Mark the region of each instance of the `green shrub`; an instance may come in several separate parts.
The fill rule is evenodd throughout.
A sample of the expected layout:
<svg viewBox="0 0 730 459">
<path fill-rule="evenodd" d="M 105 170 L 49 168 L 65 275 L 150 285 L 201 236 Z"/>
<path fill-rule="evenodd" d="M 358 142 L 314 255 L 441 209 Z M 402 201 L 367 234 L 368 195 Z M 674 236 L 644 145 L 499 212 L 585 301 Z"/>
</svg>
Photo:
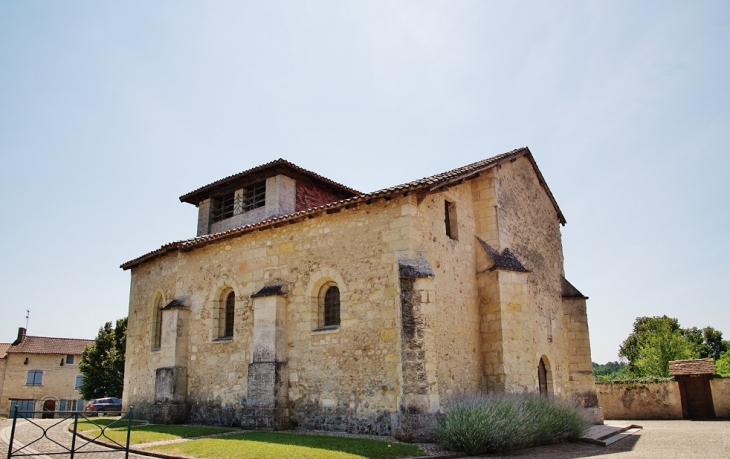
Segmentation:
<svg viewBox="0 0 730 459">
<path fill-rule="evenodd" d="M 469 454 L 482 454 L 492 452 L 499 452 L 536 445 L 555 443 L 577 439 L 584 434 L 588 426 L 586 421 L 575 405 L 563 399 L 555 397 L 546 397 L 534 394 L 501 394 L 462 394 L 450 400 L 434 430 L 441 446 L 452 451 L 463 451 Z"/>
</svg>

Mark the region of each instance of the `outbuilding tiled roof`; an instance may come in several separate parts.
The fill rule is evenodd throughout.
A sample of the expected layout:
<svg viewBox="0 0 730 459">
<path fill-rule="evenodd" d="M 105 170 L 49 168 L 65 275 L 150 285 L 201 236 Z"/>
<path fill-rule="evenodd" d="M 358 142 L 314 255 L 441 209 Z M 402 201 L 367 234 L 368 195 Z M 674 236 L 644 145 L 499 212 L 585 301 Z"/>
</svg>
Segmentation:
<svg viewBox="0 0 730 459">
<path fill-rule="evenodd" d="M 199 236 L 194 238 L 168 243 L 155 250 L 125 263 L 120 266 L 124 270 L 133 268 L 146 261 L 177 251 L 189 251 L 216 241 L 238 236 L 254 231 L 260 231 L 270 227 L 275 227 L 299 222 L 326 212 L 333 212 L 346 207 L 353 207 L 361 203 L 369 203 L 378 199 L 418 192 L 429 192 L 460 183 L 479 176 L 480 173 L 504 163 L 525 156 L 531 163 L 540 182 L 553 204 L 560 224 L 565 224 L 566 220 L 538 168 L 528 147 L 524 147 L 455 169 L 418 180 L 341 200 L 282 216 L 269 218 L 258 222 L 227 230 L 223 232 Z"/>
<path fill-rule="evenodd" d="M 695 375 L 708 374 L 714 374 L 716 370 L 715 369 L 714 359 L 710 358 L 704 359 L 669 361 L 669 371 L 671 376 Z"/>
<path fill-rule="evenodd" d="M 0 343 L 0 359 L 4 358 L 6 356 L 6 352 L 7 350 L 11 345 L 11 343 Z"/>
<path fill-rule="evenodd" d="M 80 355 L 86 347 L 94 343 L 93 340 L 29 336 L 25 336 L 22 342 L 16 345 L 10 346 L 6 353 L 43 354 L 55 354 L 68 355 L 66 354 Z"/>
</svg>

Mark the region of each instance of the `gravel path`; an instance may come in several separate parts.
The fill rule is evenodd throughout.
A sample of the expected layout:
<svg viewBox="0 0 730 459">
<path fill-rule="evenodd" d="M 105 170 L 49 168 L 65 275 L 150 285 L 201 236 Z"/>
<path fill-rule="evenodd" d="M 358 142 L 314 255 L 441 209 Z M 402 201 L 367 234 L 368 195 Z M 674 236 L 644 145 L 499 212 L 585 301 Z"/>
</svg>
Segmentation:
<svg viewBox="0 0 730 459">
<path fill-rule="evenodd" d="M 33 457 L 37 459 L 50 459 L 67 457 L 67 455 L 57 455 L 47 456 L 42 453 L 54 453 L 68 451 L 72 441 L 72 436 L 67 427 L 71 420 L 48 419 L 35 419 L 31 422 L 27 420 L 18 420 L 14 440 L 13 450 L 17 452 L 21 448 L 20 453 L 40 453 Z M 119 459 L 124 458 L 124 453 L 91 443 L 77 437 L 76 443 L 77 453 L 85 453 L 75 456 L 80 459 Z M 8 453 L 8 442 L 12 420 L 0 421 L 0 458 L 5 459 Z M 129 457 L 137 459 L 149 459 L 149 457 L 130 453 Z M 44 437 L 43 429 L 47 429 Z"/>
<path fill-rule="evenodd" d="M 642 431 L 606 447 L 597 446 L 585 443 L 574 443 L 530 448 L 500 455 L 478 456 L 492 459 L 505 458 L 524 458 L 569 459 L 599 456 L 614 459 L 664 459 L 669 458 L 726 459 L 730 458 L 730 422 L 726 421 L 614 421 L 618 426 L 631 423 L 643 426 Z M 612 424 L 612 420 L 605 423 Z"/>
</svg>

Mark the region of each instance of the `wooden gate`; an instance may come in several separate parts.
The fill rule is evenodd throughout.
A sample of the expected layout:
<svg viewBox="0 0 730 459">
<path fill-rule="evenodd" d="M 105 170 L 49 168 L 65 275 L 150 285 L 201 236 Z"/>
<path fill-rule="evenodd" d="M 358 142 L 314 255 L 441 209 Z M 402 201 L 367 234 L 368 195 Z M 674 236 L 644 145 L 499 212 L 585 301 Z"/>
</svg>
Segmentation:
<svg viewBox="0 0 730 459">
<path fill-rule="evenodd" d="M 715 418 L 714 408 L 708 375 L 692 375 L 690 376 L 676 376 L 680 391 L 683 415 L 684 419 L 710 419 Z"/>
</svg>

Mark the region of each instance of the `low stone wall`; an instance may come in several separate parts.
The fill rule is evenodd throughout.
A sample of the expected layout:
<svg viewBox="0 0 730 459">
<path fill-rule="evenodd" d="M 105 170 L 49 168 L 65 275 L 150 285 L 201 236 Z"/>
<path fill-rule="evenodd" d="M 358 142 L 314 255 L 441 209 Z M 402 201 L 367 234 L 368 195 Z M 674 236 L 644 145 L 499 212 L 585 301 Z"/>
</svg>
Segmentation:
<svg viewBox="0 0 730 459">
<path fill-rule="evenodd" d="M 599 404 L 603 409 L 604 417 L 608 419 L 622 420 L 629 419 L 633 420 L 652 419 L 682 419 L 681 399 L 678 384 L 674 381 L 646 384 L 597 383 L 596 386 Z"/>
<path fill-rule="evenodd" d="M 710 379 L 711 392 L 712 390 L 713 403 L 716 417 L 722 417 L 720 418 L 730 419 L 730 380 L 730 377 Z"/>
</svg>

